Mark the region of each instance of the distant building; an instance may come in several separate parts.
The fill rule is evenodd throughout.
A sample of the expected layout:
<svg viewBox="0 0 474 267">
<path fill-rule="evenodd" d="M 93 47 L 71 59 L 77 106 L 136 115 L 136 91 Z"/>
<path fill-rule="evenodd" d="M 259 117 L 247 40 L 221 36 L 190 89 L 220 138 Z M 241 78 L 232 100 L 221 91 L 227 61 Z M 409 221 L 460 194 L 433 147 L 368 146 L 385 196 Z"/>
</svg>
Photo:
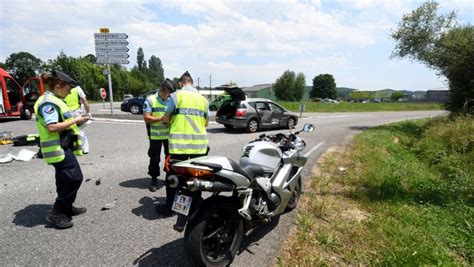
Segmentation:
<svg viewBox="0 0 474 267">
<path fill-rule="evenodd" d="M 200 89 L 198 90 L 200 94 L 204 96 L 206 99 L 211 100 L 216 98 L 216 96 L 224 94 L 226 92 L 223 90 L 213 90 L 215 89 L 210 90 L 207 88 L 203 89 Z"/>
<path fill-rule="evenodd" d="M 444 103 L 448 102 L 449 98 L 449 91 L 447 90 L 427 90 L 425 98 L 425 101 L 432 102 L 437 102 Z"/>
<path fill-rule="evenodd" d="M 276 98 L 273 91 L 273 85 L 271 84 L 258 84 L 260 85 L 256 85 L 242 88 L 248 98 L 265 98 L 270 99 L 274 101 L 276 100 Z"/>
</svg>

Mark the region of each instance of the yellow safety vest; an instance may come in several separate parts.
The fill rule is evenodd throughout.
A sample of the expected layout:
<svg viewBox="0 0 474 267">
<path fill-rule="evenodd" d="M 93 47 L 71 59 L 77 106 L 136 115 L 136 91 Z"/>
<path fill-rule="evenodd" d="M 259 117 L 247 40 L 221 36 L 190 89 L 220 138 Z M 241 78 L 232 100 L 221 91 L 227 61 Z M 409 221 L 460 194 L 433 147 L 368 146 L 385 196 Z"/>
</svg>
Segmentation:
<svg viewBox="0 0 474 267">
<path fill-rule="evenodd" d="M 180 90 L 170 95 L 175 104 L 175 110 L 171 119 L 169 141 L 169 154 L 204 154 L 207 152 L 208 142 L 207 134 L 205 126 L 208 108 L 207 100 L 201 95 L 199 93 L 186 90 Z"/>
<path fill-rule="evenodd" d="M 43 104 L 50 103 L 59 108 L 59 120 L 60 122 L 72 120 L 73 116 L 64 116 L 70 113 L 69 109 L 65 102 L 52 94 L 45 94 L 39 97 L 34 106 L 34 110 L 36 115 L 36 123 L 40 137 L 40 145 L 44 160 L 49 164 L 63 161 L 65 157 L 64 150 L 61 145 L 61 134 L 71 130 L 73 137 L 73 149 L 74 154 L 79 156 L 83 154 L 82 147 L 82 143 L 79 137 L 79 127 L 75 124 L 71 126 L 66 130 L 62 132 L 52 132 L 48 131 L 47 126 L 39 111 L 39 109 Z"/>
<path fill-rule="evenodd" d="M 164 140 L 168 139 L 169 133 L 169 126 L 164 124 L 160 121 L 161 122 L 156 122 L 150 123 L 150 137 L 149 135 L 150 140 Z M 151 116 L 155 117 L 160 117 L 164 115 L 165 111 L 166 105 L 161 104 L 159 100 L 158 99 L 156 94 L 149 96 L 147 99 L 151 106 L 152 110 Z"/>
<path fill-rule="evenodd" d="M 75 88 L 71 89 L 70 94 L 67 95 L 64 100 L 69 108 L 69 110 L 75 110 L 79 109 L 81 105 L 77 87 L 73 87 Z"/>
</svg>

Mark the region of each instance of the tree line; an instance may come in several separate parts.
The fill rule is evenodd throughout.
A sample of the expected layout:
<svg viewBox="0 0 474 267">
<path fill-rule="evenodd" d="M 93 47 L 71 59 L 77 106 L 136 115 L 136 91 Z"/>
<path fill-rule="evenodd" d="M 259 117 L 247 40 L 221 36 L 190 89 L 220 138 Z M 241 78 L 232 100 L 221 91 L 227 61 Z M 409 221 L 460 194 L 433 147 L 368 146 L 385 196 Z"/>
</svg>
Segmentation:
<svg viewBox="0 0 474 267">
<path fill-rule="evenodd" d="M 97 65 L 95 56 L 91 54 L 81 57 L 74 57 L 66 55 L 62 50 L 56 58 L 45 62 L 31 54 L 27 52 L 12 53 L 6 58 L 5 63 L 0 62 L 0 66 L 8 72 L 22 85 L 29 78 L 54 69 L 61 70 L 70 75 L 76 80 L 87 95 L 89 99 L 96 100 L 100 99 L 99 88 L 108 88 L 107 76 L 102 73 L 108 67 L 101 65 Z M 143 50 L 139 48 L 137 54 L 137 64 L 133 68 L 129 70 L 121 65 L 115 64 L 110 65 L 114 96 L 114 100 L 121 100 L 124 94 L 129 94 L 138 95 L 158 88 L 164 80 L 164 71 L 162 63 L 159 57 L 152 55 L 147 62 Z"/>
</svg>

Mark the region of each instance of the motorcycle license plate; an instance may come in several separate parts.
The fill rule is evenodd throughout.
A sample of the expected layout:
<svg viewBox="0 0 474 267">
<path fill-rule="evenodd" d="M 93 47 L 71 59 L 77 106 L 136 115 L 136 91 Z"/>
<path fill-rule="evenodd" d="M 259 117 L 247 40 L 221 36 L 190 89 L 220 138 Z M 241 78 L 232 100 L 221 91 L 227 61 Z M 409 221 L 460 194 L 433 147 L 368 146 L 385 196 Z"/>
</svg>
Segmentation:
<svg viewBox="0 0 474 267">
<path fill-rule="evenodd" d="M 191 207 L 192 197 L 176 193 L 174 201 L 172 206 L 172 210 L 176 212 L 187 216 Z"/>
</svg>

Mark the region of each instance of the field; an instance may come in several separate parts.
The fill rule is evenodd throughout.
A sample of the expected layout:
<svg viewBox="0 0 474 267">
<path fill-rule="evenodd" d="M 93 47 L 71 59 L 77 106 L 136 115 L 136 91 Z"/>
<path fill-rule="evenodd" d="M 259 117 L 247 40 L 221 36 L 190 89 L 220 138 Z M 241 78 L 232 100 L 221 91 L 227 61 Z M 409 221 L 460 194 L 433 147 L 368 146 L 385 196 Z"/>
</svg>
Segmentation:
<svg viewBox="0 0 474 267">
<path fill-rule="evenodd" d="M 355 137 L 351 146 L 343 149 L 335 149 L 319 162 L 318 171 L 305 188 L 305 193 L 297 212 L 297 224 L 276 264 L 284 266 L 347 265 L 388 265 L 401 266 L 438 265 L 473 266 L 474 259 L 474 118 L 462 116 L 454 121 L 444 117 L 434 119 L 409 121 L 373 128 Z"/>
<path fill-rule="evenodd" d="M 364 112 L 387 111 L 405 111 L 428 110 L 439 110 L 444 109 L 442 105 L 438 103 L 422 103 L 400 102 L 369 103 L 356 103 L 342 102 L 338 104 L 333 103 L 315 102 L 305 102 L 305 108 L 304 112 Z M 300 111 L 300 102 L 277 102 L 285 108 L 291 111 L 296 112 Z"/>
</svg>

